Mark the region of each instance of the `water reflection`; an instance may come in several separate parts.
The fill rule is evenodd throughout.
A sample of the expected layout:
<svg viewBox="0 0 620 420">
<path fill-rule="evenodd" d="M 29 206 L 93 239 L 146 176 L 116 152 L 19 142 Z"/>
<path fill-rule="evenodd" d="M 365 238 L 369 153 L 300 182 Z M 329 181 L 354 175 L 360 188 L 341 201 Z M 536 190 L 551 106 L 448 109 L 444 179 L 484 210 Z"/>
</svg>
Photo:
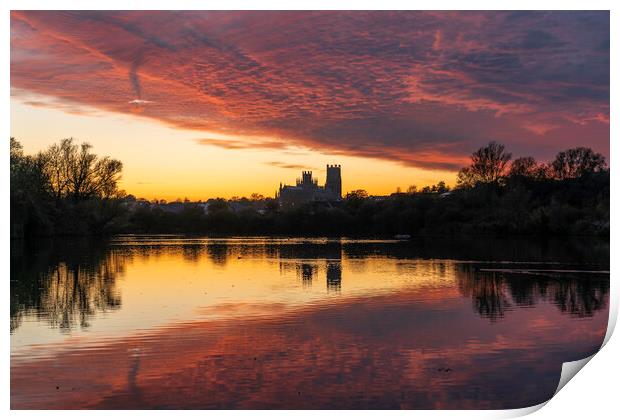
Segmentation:
<svg viewBox="0 0 620 420">
<path fill-rule="evenodd" d="M 229 255 L 229 247 L 224 243 L 213 243 L 198 249 L 205 250 L 206 248 L 206 253 L 215 264 L 222 267 L 226 266 Z"/>
<path fill-rule="evenodd" d="M 562 361 L 586 357 L 600 346 L 606 323 L 605 316 L 594 318 L 591 324 L 575 323 L 557 311 L 548 313 L 543 308 L 515 313 L 514 322 L 497 323 L 492 330 L 467 308 L 419 299 L 424 292 L 404 291 L 399 294 L 379 296 L 371 301 L 363 297 L 348 298 L 335 305 L 321 305 L 267 318 L 197 321 L 154 330 L 146 336 L 134 335 L 111 341 L 85 351 L 68 350 L 49 360 L 34 360 L 13 367 L 11 375 L 12 408 L 165 408 L 169 409 L 284 408 L 466 409 L 515 408 L 537 404 L 549 398 L 557 386 Z"/>
<path fill-rule="evenodd" d="M 341 260 L 322 260 L 320 259 L 312 262 L 307 261 L 295 262 L 280 261 L 279 266 L 281 275 L 285 275 L 294 268 L 296 277 L 304 289 L 311 289 L 322 272 L 325 280 L 326 291 L 331 292 L 338 292 L 341 290 L 342 274 L 342 264 Z"/>
<path fill-rule="evenodd" d="M 61 331 L 67 332 L 76 327 L 88 328 L 90 319 L 98 313 L 118 309 L 121 305 L 121 295 L 116 286 L 116 277 L 123 272 L 126 261 L 130 256 L 112 252 L 104 245 L 97 245 L 84 240 L 71 244 L 71 249 L 60 245 L 55 247 L 48 243 L 34 249 L 24 249 L 22 244 L 14 244 L 11 257 L 11 296 L 10 323 L 12 332 L 19 327 L 25 314 L 34 313 L 39 319 L 43 319 Z"/>
<path fill-rule="evenodd" d="M 531 307 L 543 302 L 553 303 L 562 312 L 577 317 L 590 317 L 597 311 L 606 309 L 609 293 L 609 275 L 605 273 L 569 273 L 542 271 L 538 272 L 534 270 L 528 273 L 510 272 L 510 268 L 503 272 L 489 271 L 481 271 L 477 264 L 459 265 L 457 280 L 459 290 L 462 294 L 471 298 L 473 309 L 480 315 L 493 321 L 503 318 L 507 312 L 516 307 Z"/>
<path fill-rule="evenodd" d="M 506 310 L 511 307 L 510 300 L 508 296 L 509 291 L 504 287 L 504 283 L 494 273 L 490 274 L 482 274 L 478 272 L 472 267 L 467 267 L 462 271 L 463 276 L 458 278 L 458 284 L 459 290 L 463 295 L 471 297 L 474 310 L 480 315 L 493 321 L 498 319 L 504 317 Z"/>
<path fill-rule="evenodd" d="M 296 264 L 297 277 L 301 279 L 303 286 L 307 288 L 312 286 L 313 281 L 317 276 L 318 271 L 318 267 L 316 264 L 304 263 Z"/>
<path fill-rule="evenodd" d="M 332 291 L 338 292 L 341 290 L 342 268 L 340 261 L 329 261 L 327 264 L 326 274 L 327 284 L 327 290 Z"/>
<path fill-rule="evenodd" d="M 515 408 L 543 402 L 554 393 L 562 362 L 586 357 L 599 348 L 606 331 L 609 296 L 609 274 L 598 273 L 609 269 L 608 243 L 574 246 L 570 241 L 533 243 L 492 241 L 423 240 L 411 242 L 316 239 L 217 238 L 121 237 L 107 243 L 83 241 L 44 242 L 32 250 L 16 245 L 11 253 L 11 408 Z"/>
<path fill-rule="evenodd" d="M 591 316 L 594 312 L 605 309 L 609 291 L 608 275 L 568 273 L 562 274 L 534 272 L 530 273 L 481 271 L 493 267 L 512 267 L 513 262 L 504 259 L 509 255 L 531 267 L 558 268 L 583 264 L 574 262 L 587 260 L 572 245 L 552 246 L 545 242 L 521 248 L 524 253 L 518 254 L 512 246 L 502 251 L 480 240 L 475 247 L 466 246 L 461 242 L 448 241 L 438 248 L 439 240 L 414 242 L 366 242 L 339 240 L 208 240 L 164 239 L 156 237 L 152 240 L 141 238 L 134 245 L 125 239 L 117 241 L 126 245 L 121 247 L 99 241 L 72 241 L 42 242 L 35 248 L 26 248 L 20 243 L 12 243 L 11 266 L 11 332 L 18 328 L 25 314 L 32 314 L 65 332 L 77 327 L 86 328 L 96 313 L 118 309 L 121 304 L 121 293 L 116 286 L 116 278 L 124 273 L 126 265 L 136 258 L 151 260 L 179 253 L 187 263 L 197 264 L 206 257 L 216 267 L 226 268 L 231 259 L 239 261 L 254 260 L 278 260 L 281 277 L 292 270 L 304 289 L 312 289 L 319 276 L 323 276 L 326 292 L 342 292 L 343 258 L 347 260 L 352 275 L 375 270 L 367 264 L 381 258 L 400 261 L 419 260 L 431 252 L 453 257 L 457 261 L 433 259 L 431 265 L 397 265 L 396 269 L 405 277 L 448 277 L 448 267 L 456 268 L 454 277 L 460 293 L 470 298 L 475 312 L 491 321 L 499 320 L 515 307 L 534 306 L 541 301 L 554 303 L 562 312 L 579 317 Z M 591 261 L 584 266 L 589 269 L 608 269 L 608 256 L 603 251 L 609 248 L 604 245 L 595 245 Z M 483 260 L 497 258 L 499 262 L 473 263 L 467 260 L 472 256 L 481 257 L 481 252 L 489 252 Z M 375 281 L 380 284 L 382 279 L 378 275 Z M 427 271 L 432 265 L 434 272 Z"/>
</svg>

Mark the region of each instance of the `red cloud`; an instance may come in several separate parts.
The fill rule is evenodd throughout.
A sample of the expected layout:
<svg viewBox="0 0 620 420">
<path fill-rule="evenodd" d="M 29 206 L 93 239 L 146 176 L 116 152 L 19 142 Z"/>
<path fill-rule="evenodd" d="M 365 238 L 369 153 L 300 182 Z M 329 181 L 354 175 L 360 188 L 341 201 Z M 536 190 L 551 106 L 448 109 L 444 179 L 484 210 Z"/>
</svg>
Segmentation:
<svg viewBox="0 0 620 420">
<path fill-rule="evenodd" d="M 605 12 L 514 13 L 381 12 L 28 12 L 11 13 L 11 84 L 17 90 L 49 95 L 72 109 L 81 104 L 109 111 L 125 113 L 139 112 L 144 116 L 179 127 L 243 136 L 279 139 L 273 141 L 220 143 L 225 147 L 252 147 L 281 148 L 283 142 L 331 152 L 396 160 L 412 166 L 454 169 L 462 165 L 471 150 L 492 139 L 506 143 L 515 152 L 548 158 L 561 148 L 586 144 L 608 155 L 609 147 L 609 15 Z"/>
</svg>

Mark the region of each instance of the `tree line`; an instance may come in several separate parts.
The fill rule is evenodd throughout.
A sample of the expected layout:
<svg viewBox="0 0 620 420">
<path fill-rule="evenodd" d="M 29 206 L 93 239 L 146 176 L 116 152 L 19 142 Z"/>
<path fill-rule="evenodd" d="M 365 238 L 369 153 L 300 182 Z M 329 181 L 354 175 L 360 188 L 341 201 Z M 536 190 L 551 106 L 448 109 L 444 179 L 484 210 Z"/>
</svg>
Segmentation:
<svg viewBox="0 0 620 420">
<path fill-rule="evenodd" d="M 312 202 L 289 208 L 282 208 L 275 199 L 256 195 L 249 198 L 215 199 L 206 203 L 178 202 L 175 211 L 170 211 L 160 203 L 140 201 L 118 189 L 123 163 L 108 157 L 96 157 L 88 144 L 77 145 L 72 139 L 66 139 L 33 156 L 25 155 L 18 141 L 11 138 L 11 237 L 68 234 L 160 233 L 303 235 L 346 235 L 353 236 L 491 234 L 576 234 L 609 235 L 609 170 L 604 157 L 588 148 L 578 147 L 559 152 L 551 162 L 538 162 L 532 156 L 513 159 L 503 144 L 491 142 L 471 154 L 469 165 L 458 171 L 455 188 L 449 188 L 444 181 L 418 189 L 416 185 L 383 197 L 371 196 L 364 190 L 351 191 L 340 202 Z"/>
<path fill-rule="evenodd" d="M 118 189 L 118 182 L 121 176 L 123 166 L 120 161 L 107 156 L 99 157 L 92 152 L 92 146 L 87 143 L 77 144 L 72 138 L 64 139 L 33 156 L 23 154 L 23 146 L 14 138 L 10 138 L 10 185 L 11 237 L 62 234 L 88 234 L 103 233 L 109 224 L 121 215 L 124 192 Z"/>
<path fill-rule="evenodd" d="M 506 151 L 504 145 L 492 141 L 489 144 L 479 149 L 470 156 L 471 164 L 467 167 L 461 169 L 457 176 L 457 187 L 468 188 L 474 187 L 478 184 L 493 183 L 500 184 L 505 183 L 508 178 L 526 178 L 536 180 L 552 179 L 556 180 L 577 179 L 595 173 L 603 172 L 607 170 L 605 159 L 602 155 L 594 152 L 589 148 L 581 147 L 574 148 L 558 153 L 553 161 L 548 163 L 538 162 L 531 156 L 518 158 L 511 162 L 512 154 Z"/>
</svg>

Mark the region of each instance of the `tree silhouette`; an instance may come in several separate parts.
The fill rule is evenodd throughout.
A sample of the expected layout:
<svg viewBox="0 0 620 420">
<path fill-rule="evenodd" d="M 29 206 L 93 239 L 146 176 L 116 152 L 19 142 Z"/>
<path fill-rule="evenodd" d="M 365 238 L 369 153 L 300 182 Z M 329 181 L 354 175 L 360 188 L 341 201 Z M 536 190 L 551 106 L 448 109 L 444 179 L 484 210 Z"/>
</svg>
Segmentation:
<svg viewBox="0 0 620 420">
<path fill-rule="evenodd" d="M 505 174 L 509 162 L 511 158 L 511 153 L 506 152 L 504 145 L 492 141 L 487 145 L 479 149 L 471 155 L 471 166 L 462 169 L 457 176 L 457 185 L 460 187 L 471 187 L 479 183 L 494 183 L 499 181 Z"/>
<path fill-rule="evenodd" d="M 510 165 L 510 155 L 503 145 L 492 142 L 472 154 L 471 165 L 458 172 L 458 188 L 445 195 L 451 189 L 443 181 L 419 189 L 411 187 L 405 192 L 384 196 L 371 196 L 363 189 L 351 191 L 339 202 L 308 202 L 294 208 L 283 208 L 276 199 L 254 194 L 250 198 L 212 199 L 199 203 L 183 201 L 168 204 L 163 200 L 148 201 L 124 196 L 116 186 L 123 165 L 113 159 L 96 157 L 87 144 L 79 147 L 67 139 L 34 156 L 25 156 L 16 139 L 11 139 L 11 237 L 52 234 L 150 233 L 174 233 L 314 235 L 487 234 L 586 234 L 607 235 L 609 231 L 609 174 L 603 157 L 583 147 L 560 152 L 553 163 L 539 163 L 530 157 L 518 158 Z"/>
<path fill-rule="evenodd" d="M 543 178 L 546 174 L 546 169 L 545 165 L 539 163 L 532 157 L 521 157 L 514 160 L 511 165 L 509 173 L 509 176 L 514 177 L 537 178 Z"/>
<path fill-rule="evenodd" d="M 557 179 L 565 179 L 578 178 L 590 173 L 599 172 L 605 170 L 607 166 L 604 157 L 600 154 L 593 152 L 591 148 L 579 147 L 557 153 L 555 160 L 551 164 L 552 174 Z"/>
<path fill-rule="evenodd" d="M 40 155 L 44 165 L 44 170 L 48 180 L 48 185 L 52 193 L 56 198 L 69 197 L 76 201 L 94 197 L 103 198 L 109 198 L 118 193 L 117 186 L 122 170 L 122 162 L 106 157 L 100 158 L 90 152 L 92 146 L 87 143 L 83 143 L 79 146 L 75 144 L 73 138 L 63 139 L 59 144 L 52 145 Z"/>
</svg>

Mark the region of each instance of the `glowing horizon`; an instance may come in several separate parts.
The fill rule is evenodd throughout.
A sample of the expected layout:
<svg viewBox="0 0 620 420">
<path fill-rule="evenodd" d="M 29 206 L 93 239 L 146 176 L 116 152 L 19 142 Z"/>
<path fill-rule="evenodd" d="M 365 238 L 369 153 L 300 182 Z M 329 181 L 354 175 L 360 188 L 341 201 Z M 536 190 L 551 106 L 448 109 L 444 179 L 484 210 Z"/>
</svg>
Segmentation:
<svg viewBox="0 0 620 420">
<path fill-rule="evenodd" d="M 204 136 L 204 132 L 175 129 L 141 118 L 130 119 L 120 114 L 91 110 L 85 115 L 77 115 L 44 107 L 32 107 L 12 99 L 12 134 L 24 147 L 24 153 L 35 154 L 64 138 L 73 137 L 77 143 L 87 142 L 93 145 L 93 152 L 101 156 L 108 155 L 122 161 L 124 165 L 120 188 L 138 198 L 174 200 L 187 198 L 194 201 L 216 198 L 249 197 L 253 192 L 273 198 L 280 182 L 293 185 L 303 170 L 311 170 L 321 185 L 325 182 L 325 165 L 335 163 L 342 164 L 344 193 L 362 188 L 372 195 L 388 195 L 400 188 L 404 191 L 411 185 L 423 186 L 435 184 L 442 180 L 448 185 L 454 185 L 456 174 L 450 171 L 433 171 L 408 167 L 379 159 L 327 154 L 301 147 L 291 147 L 283 151 L 261 150 L 245 150 L 241 154 L 238 149 L 201 145 L 199 136 Z M 57 123 L 42 124 L 49 134 L 42 136 L 40 132 L 41 127 L 27 122 L 34 115 L 37 122 L 52 119 Z M 134 133 L 157 136 L 139 139 L 138 144 L 128 141 Z M 104 119 L 107 130 L 104 134 L 92 130 Z M 179 147 L 184 149 L 182 165 L 172 157 L 177 156 Z M 74 135 L 63 135 L 66 124 L 72 127 Z M 212 176 L 226 176 L 229 183 L 223 184 Z M 149 147 L 151 153 L 145 154 L 142 147 Z M 217 134 L 224 142 L 228 138 Z"/>
<path fill-rule="evenodd" d="M 340 163 L 343 169 L 343 193 L 360 188 L 379 196 L 413 185 L 420 187 L 442 181 L 454 186 L 457 169 L 467 164 L 470 153 L 492 139 L 505 144 L 514 157 L 530 155 L 546 162 L 562 149 L 585 145 L 609 158 L 609 12 L 85 12 L 11 12 L 11 134 L 23 144 L 27 153 L 35 153 L 68 136 L 93 144 L 95 153 L 120 159 L 124 164 L 121 188 L 138 197 L 167 200 L 262 195 L 273 196 L 280 182 L 293 184 L 302 169 L 312 170 L 321 184 L 325 182 L 325 164 Z"/>
</svg>

